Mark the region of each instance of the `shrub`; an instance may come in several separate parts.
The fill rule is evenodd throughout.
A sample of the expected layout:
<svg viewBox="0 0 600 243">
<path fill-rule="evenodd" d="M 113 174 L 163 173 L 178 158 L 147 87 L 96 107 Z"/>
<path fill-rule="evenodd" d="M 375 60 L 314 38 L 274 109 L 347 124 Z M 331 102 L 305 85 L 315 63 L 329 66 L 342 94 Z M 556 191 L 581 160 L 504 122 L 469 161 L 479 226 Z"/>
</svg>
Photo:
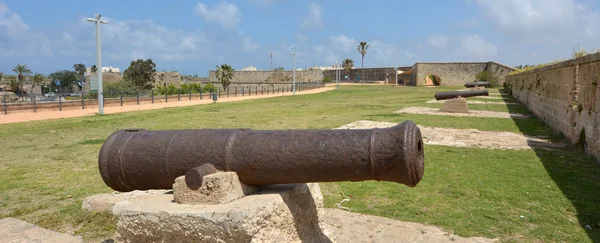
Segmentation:
<svg viewBox="0 0 600 243">
<path fill-rule="evenodd" d="M 209 84 L 204 85 L 204 87 L 202 87 L 203 93 L 209 93 L 216 92 L 217 90 L 217 88 L 211 83 L 207 83 Z"/>
<path fill-rule="evenodd" d="M 483 71 L 476 74 L 474 82 L 475 81 L 485 81 L 490 83 L 490 87 L 498 87 L 499 85 L 499 81 L 497 76 L 493 73 L 489 71 Z"/>
<path fill-rule="evenodd" d="M 136 95 L 139 91 L 139 88 L 133 84 L 133 83 L 126 80 L 122 80 L 117 82 L 111 83 L 106 83 L 104 88 L 103 86 L 104 96 L 107 98 L 111 98 L 120 97 L 121 95 L 128 96 Z"/>
<path fill-rule="evenodd" d="M 201 86 L 197 83 L 191 83 L 189 86 L 190 90 L 191 88 L 192 93 L 199 93 L 201 89 Z"/>
<path fill-rule="evenodd" d="M 325 83 L 333 81 L 328 77 L 326 77 L 321 81 Z"/>
<path fill-rule="evenodd" d="M 190 86 L 187 84 L 183 84 L 180 86 L 180 90 L 182 94 L 186 94 L 190 93 Z"/>
</svg>

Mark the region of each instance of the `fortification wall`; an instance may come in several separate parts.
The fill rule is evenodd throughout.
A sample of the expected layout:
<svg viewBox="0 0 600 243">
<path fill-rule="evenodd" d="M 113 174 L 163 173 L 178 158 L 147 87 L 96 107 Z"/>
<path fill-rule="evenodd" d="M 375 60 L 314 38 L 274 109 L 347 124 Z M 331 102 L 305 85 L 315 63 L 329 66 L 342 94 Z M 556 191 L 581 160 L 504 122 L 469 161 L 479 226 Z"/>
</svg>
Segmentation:
<svg viewBox="0 0 600 243">
<path fill-rule="evenodd" d="M 560 132 L 572 143 L 582 145 L 586 152 L 600 159 L 600 129 L 598 125 L 600 121 L 600 53 L 574 59 L 546 67 L 517 74 L 506 76 L 506 84 L 512 95 L 524 104 L 538 117 L 551 127 Z"/>
<path fill-rule="evenodd" d="M 289 83 L 293 82 L 293 71 L 234 71 L 233 74 L 234 76 L 230 83 Z M 303 70 L 301 71 L 296 71 L 296 82 L 315 82 L 323 80 L 323 71 L 319 70 Z M 209 73 L 209 82 L 218 82 L 215 71 L 210 70 Z"/>
<path fill-rule="evenodd" d="M 436 75 L 441 78 L 441 85 L 446 86 L 461 86 L 468 82 L 475 81 L 475 75 L 480 72 L 485 71 L 490 71 L 496 74 L 499 78 L 499 84 L 502 85 L 505 81 L 505 76 L 514 69 L 494 62 L 456 62 L 454 63 L 416 63 L 413 67 L 413 74 L 411 82 L 417 85 L 425 85 L 425 78 L 429 75 Z"/>
</svg>

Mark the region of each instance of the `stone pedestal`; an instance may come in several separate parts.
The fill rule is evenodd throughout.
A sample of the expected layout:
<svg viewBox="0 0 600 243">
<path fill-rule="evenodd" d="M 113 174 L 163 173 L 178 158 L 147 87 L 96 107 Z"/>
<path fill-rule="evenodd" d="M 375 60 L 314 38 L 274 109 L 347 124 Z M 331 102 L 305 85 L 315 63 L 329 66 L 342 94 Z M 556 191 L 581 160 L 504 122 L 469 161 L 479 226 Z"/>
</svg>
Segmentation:
<svg viewBox="0 0 600 243">
<path fill-rule="evenodd" d="M 469 109 L 467 105 L 467 102 L 465 98 L 459 97 L 460 98 L 450 99 L 445 101 L 444 104 L 440 110 L 441 112 L 456 113 L 469 113 Z"/>
<path fill-rule="evenodd" d="M 202 186 L 195 190 L 190 189 L 186 184 L 184 176 L 177 177 L 173 186 L 173 195 L 175 202 L 182 204 L 222 204 L 227 203 L 252 193 L 256 191 L 256 188 L 248 186 L 240 182 L 236 172 L 220 172 L 219 173 L 211 174 L 203 177 Z"/>
<path fill-rule="evenodd" d="M 246 187 L 238 181 L 232 181 L 234 177 L 228 173 L 218 173 L 204 178 L 201 188 L 194 190 L 185 187 L 184 177 L 178 178 L 174 186 L 174 194 L 157 194 L 134 198 L 116 203 L 112 211 L 118 218 L 117 231 L 114 238 L 115 242 L 308 242 L 333 242 L 331 231 L 323 222 L 323 199 L 318 183 L 263 186 L 250 195 L 252 188 Z M 204 195 L 210 197 L 210 188 L 215 188 L 217 192 L 211 200 L 199 199 Z M 191 202 L 191 204 L 179 203 L 175 200 Z M 178 199 L 174 199 L 175 194 Z"/>
</svg>

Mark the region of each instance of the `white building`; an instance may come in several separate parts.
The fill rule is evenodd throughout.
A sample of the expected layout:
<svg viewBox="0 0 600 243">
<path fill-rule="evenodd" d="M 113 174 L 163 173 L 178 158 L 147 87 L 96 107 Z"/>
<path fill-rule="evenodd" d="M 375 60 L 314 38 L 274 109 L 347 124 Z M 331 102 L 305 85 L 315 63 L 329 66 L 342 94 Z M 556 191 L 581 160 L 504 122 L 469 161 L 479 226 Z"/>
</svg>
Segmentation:
<svg viewBox="0 0 600 243">
<path fill-rule="evenodd" d="M 106 73 L 119 73 L 121 69 L 110 66 L 107 66 L 109 67 L 102 67 L 101 72 Z"/>
<path fill-rule="evenodd" d="M 245 67 L 240 70 L 242 71 L 257 71 L 257 68 L 253 66 L 247 66 L 249 67 Z"/>
</svg>

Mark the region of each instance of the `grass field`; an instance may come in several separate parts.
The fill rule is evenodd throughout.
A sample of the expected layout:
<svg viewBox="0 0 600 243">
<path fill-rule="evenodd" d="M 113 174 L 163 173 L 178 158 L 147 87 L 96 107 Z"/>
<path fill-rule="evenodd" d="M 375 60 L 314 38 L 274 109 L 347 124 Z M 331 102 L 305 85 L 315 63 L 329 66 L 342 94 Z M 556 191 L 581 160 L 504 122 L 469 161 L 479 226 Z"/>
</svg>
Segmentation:
<svg viewBox="0 0 600 243">
<path fill-rule="evenodd" d="M 456 87 L 440 88 L 375 86 L 340 86 L 339 90 L 317 94 L 254 100 L 88 117 L 0 125 L 0 217 L 14 217 L 51 229 L 83 236 L 86 241 L 111 238 L 117 220 L 109 214 L 91 214 L 80 209 L 82 200 L 88 196 L 112 191 L 101 181 L 97 166 L 98 152 L 105 138 L 115 130 L 129 128 L 162 129 L 216 128 L 284 129 L 330 129 L 359 120 L 398 122 L 411 120 L 420 125 L 523 133 L 529 135 L 545 135 L 557 139 L 562 138 L 537 119 L 520 120 L 397 114 L 392 113 L 407 106 L 440 107 L 442 104 L 425 104 L 436 92 L 460 89 Z M 332 207 L 344 198 L 351 198 L 343 205 L 355 212 L 377 215 L 401 220 L 438 225 L 461 236 L 484 236 L 510 242 L 600 242 L 600 165 L 574 147 L 552 150 L 539 149 L 523 151 L 476 149 L 425 145 L 425 175 L 422 182 L 414 188 L 388 182 L 363 182 L 321 183 L 326 205 Z M 525 107 L 496 105 L 468 105 L 472 109 L 529 113 Z"/>
</svg>

